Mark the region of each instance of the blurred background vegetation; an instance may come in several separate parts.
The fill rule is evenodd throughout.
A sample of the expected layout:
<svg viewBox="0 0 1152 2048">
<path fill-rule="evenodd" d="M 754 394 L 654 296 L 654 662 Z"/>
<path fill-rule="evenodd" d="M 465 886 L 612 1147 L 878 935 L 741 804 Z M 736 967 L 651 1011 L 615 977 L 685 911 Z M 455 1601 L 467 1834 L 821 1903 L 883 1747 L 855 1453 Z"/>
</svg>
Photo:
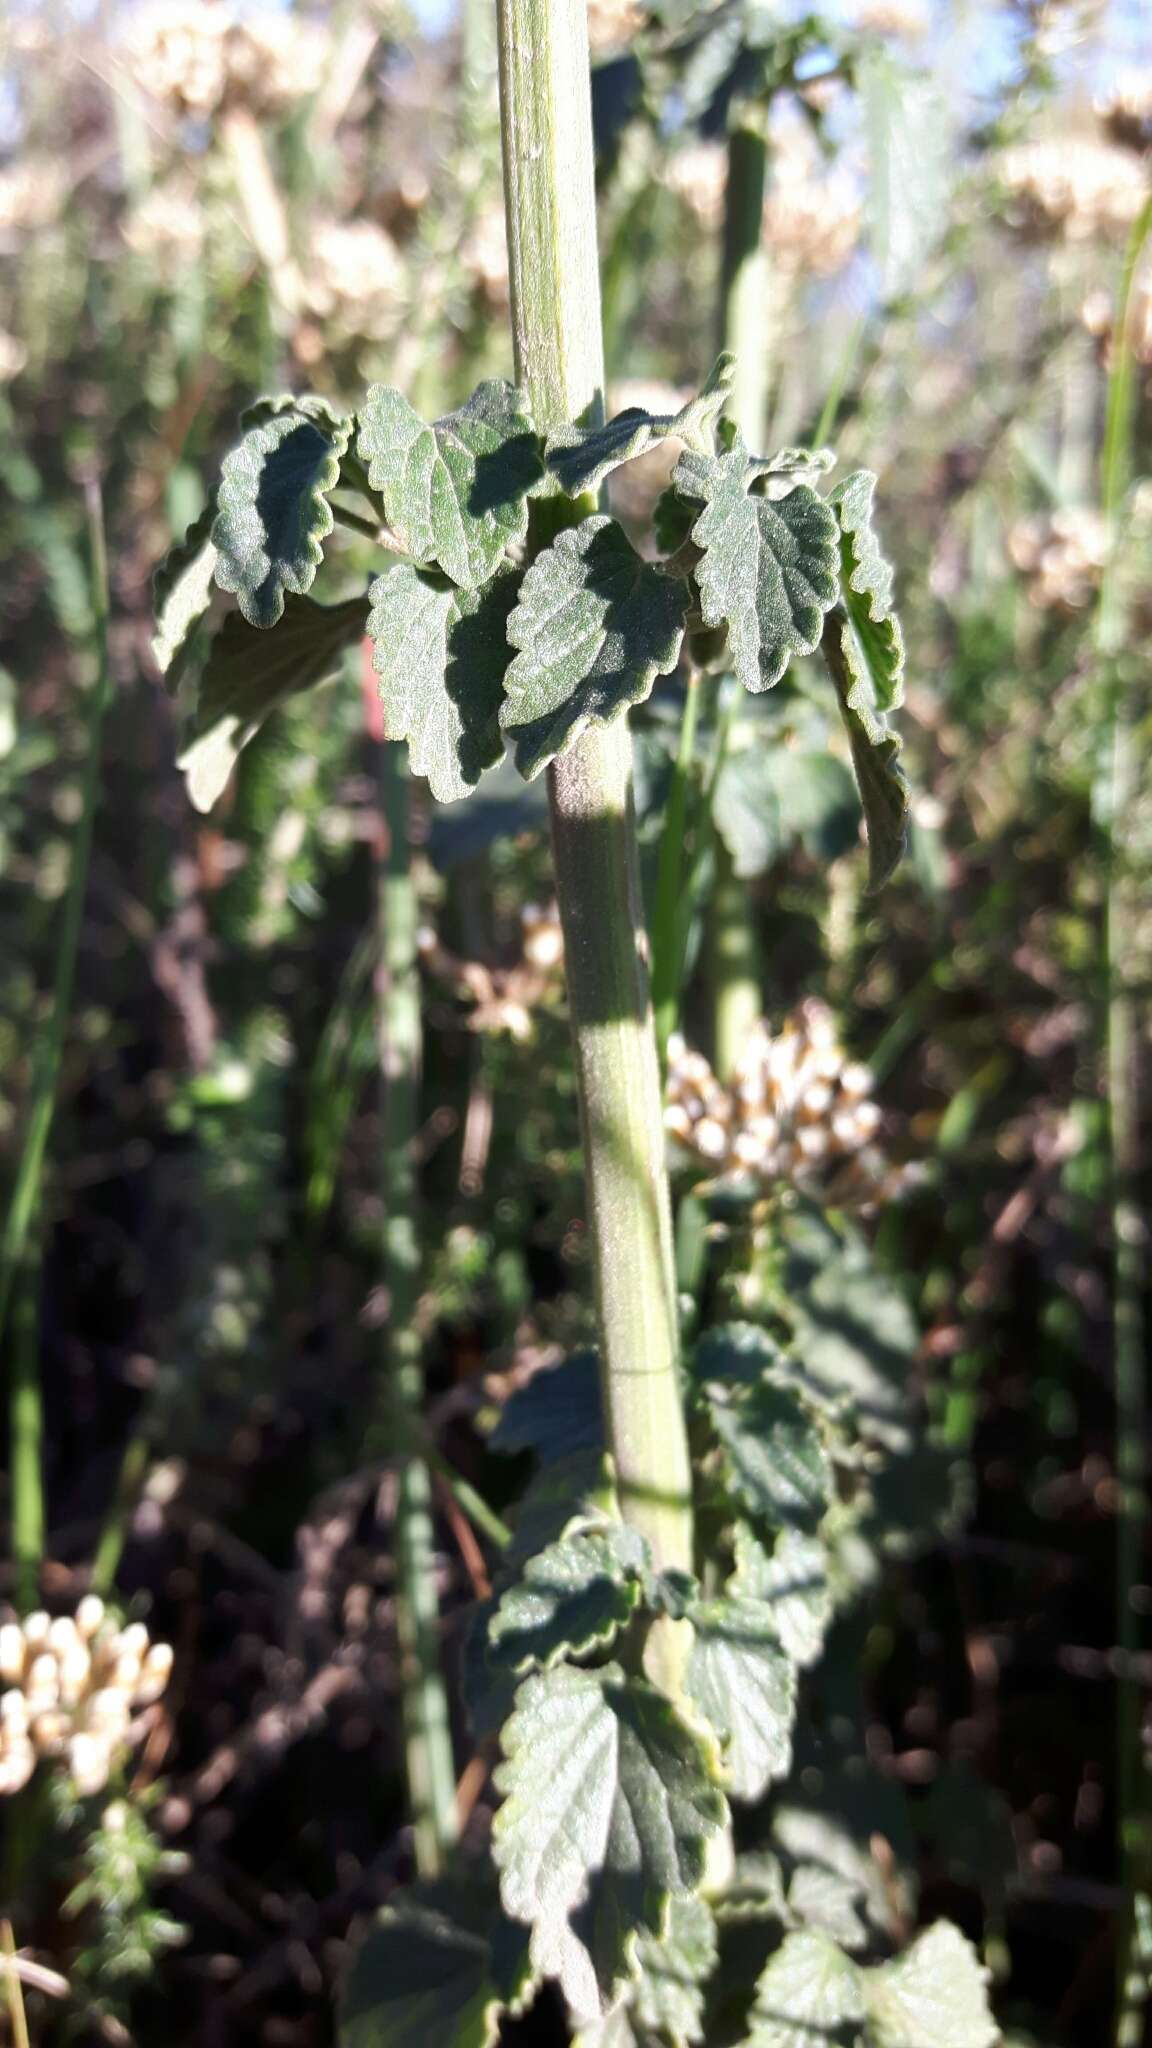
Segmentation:
<svg viewBox="0 0 1152 2048">
<path fill-rule="evenodd" d="M 264 724 L 209 818 L 190 808 L 178 763 L 181 713 L 152 661 L 150 580 L 257 392 L 286 386 L 352 402 L 377 378 L 437 412 L 511 367 L 492 27 L 486 0 L 433 12 L 348 0 L 269 13 L 212 0 L 149 6 L 9 5 L 0 39 L 0 1184 L 17 1187 L 93 745 L 102 774 L 48 1170 L 3 1342 L 12 1385 L 42 1389 L 46 1530 L 36 1606 L 60 1617 L 92 1586 L 174 1649 L 171 1680 L 107 1783 L 58 1776 L 34 1812 L 7 1779 L 5 1885 L 33 2038 L 302 2047 L 332 2040 L 332 1989 L 356 1925 L 408 1868 L 393 1638 L 388 1416 L 381 1412 L 374 915 L 381 842 L 379 719 L 365 657 Z M 942 1459 L 906 1533 L 821 1671 L 826 1728 L 847 1730 L 831 1861 L 872 1853 L 897 1919 L 947 1912 L 981 1945 L 1013 2040 L 1094 2046 L 1110 2039 L 1124 1811 L 1137 1795 L 1115 1739 L 1148 1679 L 1141 1306 L 1151 908 L 1152 264 L 1136 263 L 1123 351 L 1131 408 L 1110 502 L 1106 442 L 1124 254 L 1152 190 L 1152 32 L 1142 0 L 870 0 L 822 18 L 754 8 L 763 66 L 731 83 L 744 12 L 590 0 L 610 402 L 673 409 L 698 384 L 719 343 L 729 134 L 743 122 L 768 148 L 753 283 L 771 445 L 835 440 L 845 462 L 875 466 L 909 647 L 904 757 L 915 794 L 909 858 L 873 897 L 844 763 L 803 680 L 740 712 L 691 950 L 684 1034 L 721 1065 L 713 937 L 735 882 L 761 1010 L 776 1027 L 804 997 L 822 996 L 852 1057 L 868 1064 L 902 1185 L 864 1224 L 890 1311 L 916 1320 L 905 1365 Z M 502 1510 L 516 1486 L 479 1427 L 502 1390 L 588 1333 L 588 1279 L 574 1098 L 541 788 L 502 774 L 452 811 L 416 798 L 425 1044 L 419 1115 L 427 1425 L 453 1479 L 437 1480 L 437 1566 L 449 1661 L 488 1568 L 458 1478 Z M 640 825 L 655 866 L 679 702 L 669 683 L 638 718 Z M 98 495 L 111 563 L 107 714 L 97 730 L 102 628 L 88 533 Z M 618 475 L 621 517 L 663 484 L 660 455 Z M 468 1827 L 483 1829 L 489 1798 L 482 1750 L 461 1783 Z M 507 2039 L 557 2040 L 545 2009 Z M 354 552 L 328 592 L 363 588 Z"/>
</svg>

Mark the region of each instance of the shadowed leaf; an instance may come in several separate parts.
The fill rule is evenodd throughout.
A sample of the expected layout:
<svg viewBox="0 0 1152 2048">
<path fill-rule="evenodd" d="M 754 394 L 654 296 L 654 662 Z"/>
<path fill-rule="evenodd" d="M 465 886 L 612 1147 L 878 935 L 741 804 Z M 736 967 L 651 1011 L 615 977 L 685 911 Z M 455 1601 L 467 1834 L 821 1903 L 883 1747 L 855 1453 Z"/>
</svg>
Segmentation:
<svg viewBox="0 0 1152 2048">
<path fill-rule="evenodd" d="M 373 665 L 379 678 L 387 738 L 408 741 L 411 772 L 427 777 L 434 798 L 448 804 L 466 795 L 504 751 L 499 722 L 503 678 L 509 654 L 505 633 L 507 619 L 516 598 L 518 576 L 510 569 L 495 576 L 481 590 L 463 589 L 400 563 L 373 582 L 368 628 L 374 643 Z"/>
<path fill-rule="evenodd" d="M 508 382 L 494 380 L 481 384 L 464 406 L 429 427 L 398 390 L 372 386 L 361 414 L 356 451 L 367 467 L 370 485 L 381 494 L 392 533 L 417 565 L 438 568 L 460 587 L 476 587 L 491 577 L 511 545 L 524 539 L 527 531 L 527 497 L 543 474 L 538 443 L 521 394 Z"/>
<path fill-rule="evenodd" d="M 352 420 L 333 420 L 327 409 L 304 411 L 299 402 L 252 427 L 224 460 L 212 540 L 218 551 L 215 573 L 219 588 L 236 594 L 243 616 L 255 627 L 270 628 L 282 617 L 286 592 L 302 596 L 311 586 L 322 557 L 322 543 L 335 524 L 327 496 L 337 484 L 341 459 L 351 434 Z"/>
</svg>

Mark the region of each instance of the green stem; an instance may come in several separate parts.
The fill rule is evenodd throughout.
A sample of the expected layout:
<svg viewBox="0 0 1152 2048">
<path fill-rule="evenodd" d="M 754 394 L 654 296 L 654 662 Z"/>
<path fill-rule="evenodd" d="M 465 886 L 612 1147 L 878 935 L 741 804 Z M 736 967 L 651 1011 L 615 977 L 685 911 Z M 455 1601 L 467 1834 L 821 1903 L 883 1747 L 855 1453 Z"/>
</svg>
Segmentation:
<svg viewBox="0 0 1152 2048">
<path fill-rule="evenodd" d="M 99 1538 L 90 1573 L 90 1590 L 107 1599 L 113 1588 L 125 1545 L 129 1523 L 143 1486 L 152 1452 L 151 1437 L 148 1428 L 140 1428 L 127 1442 L 114 1494 Z"/>
<path fill-rule="evenodd" d="M 1099 806 L 1106 841 L 1107 887 L 1105 926 L 1106 1050 L 1113 1254 L 1115 1429 L 1118 1490 L 1116 1584 L 1118 1649 L 1117 1708 L 1119 1855 L 1123 1896 L 1128 1901 L 1119 1938 L 1116 2048 L 1132 2048 L 1143 2039 L 1143 2009 L 1148 1995 L 1146 1974 L 1140 1996 L 1133 1996 L 1133 1967 L 1139 1945 L 1141 1900 L 1146 1910 L 1152 1873 L 1141 1743 L 1142 1694 L 1137 1672 L 1142 1633 L 1135 1599 L 1149 1518 L 1144 1297 L 1147 1225 L 1140 1204 L 1141 1131 L 1140 1070 L 1142 1031 L 1140 999 L 1127 980 L 1140 906 L 1127 834 L 1142 774 L 1135 694 L 1125 670 L 1126 605 L 1114 568 L 1122 509 L 1130 475 L 1134 402 L 1134 356 L 1129 328 L 1133 280 L 1152 230 L 1152 198 L 1134 226 L 1125 254 L 1117 306 L 1102 459 L 1101 496 L 1111 550 L 1099 594 L 1095 635 L 1096 666 L 1110 709 L 1109 754 Z"/>
<path fill-rule="evenodd" d="M 381 1191 L 383 1206 L 383 1279 L 389 1302 L 384 1339 L 384 1389 L 389 1433 L 404 1446 L 419 1430 L 424 1387 L 420 1321 L 421 1267 L 415 1155 L 422 1043 L 417 954 L 418 905 L 411 870 L 408 772 L 399 747 L 386 744 L 382 751 L 382 807 L 388 842 L 379 880 L 380 954 L 378 1013 L 382 1091 Z M 441 1666 L 431 1478 L 426 1459 L 409 1453 L 400 1465 L 396 1511 L 396 1607 L 407 1782 L 413 1817 L 415 1860 L 421 1877 L 441 1875 L 457 1835 L 455 1775 L 445 1683 Z"/>
<path fill-rule="evenodd" d="M 39 1259 L 32 1245 L 16 1284 L 11 1316 L 10 1471 L 12 1506 L 12 1541 L 15 1598 L 18 1609 L 27 1613 L 39 1604 L 40 1573 L 45 1553 L 45 1511 L 42 1474 L 43 1417 L 39 1367 Z"/>
<path fill-rule="evenodd" d="M 606 1425 L 624 1515 L 648 1540 L 658 1567 L 692 1568 L 691 1474 L 679 1376 L 679 1347 L 658 1059 L 650 1006 L 631 779 L 631 738 L 625 718 L 584 734 L 549 770 L 555 878 L 566 944 L 566 966 L 581 1111 Z M 516 371 L 541 430 L 603 417 L 603 371 L 585 0 L 497 0 L 505 189 Z M 675 1659 L 657 1646 L 648 1668 L 671 1689 L 676 1687 Z M 541 511 L 559 514 L 555 498 Z"/>
<path fill-rule="evenodd" d="M 31 1226 L 38 1207 L 71 1002 L 99 784 L 100 741 L 112 683 L 108 649 L 108 577 L 102 506 L 98 487 L 93 480 L 88 493 L 92 634 L 96 671 L 88 696 L 80 815 L 73 844 L 68 887 L 57 943 L 50 1015 L 35 1039 L 28 1120 L 0 1246 L 0 1335 L 2 1339 L 17 1282 L 35 1291 L 38 1264 L 29 1260 Z M 39 1448 L 42 1431 L 41 1393 L 34 1347 L 19 1341 L 10 1392 L 13 1457 L 11 1508 L 13 1550 L 24 1583 L 37 1573 L 43 1556 L 44 1508 Z"/>
<path fill-rule="evenodd" d="M 749 885 L 736 875 L 730 854 L 718 835 L 716 842 L 716 879 L 709 925 L 713 1003 L 713 1061 L 717 1075 L 724 1081 L 730 1078 L 763 1007 L 758 936 L 750 913 Z"/>
<path fill-rule="evenodd" d="M 690 922 L 690 892 L 686 889 L 685 834 L 694 760 L 701 687 L 700 672 L 693 666 L 688 673 L 677 757 L 673 772 L 661 840 L 656 898 L 652 926 L 652 996 L 658 1048 L 663 1065 L 669 1038 L 677 1027 Z"/>
</svg>

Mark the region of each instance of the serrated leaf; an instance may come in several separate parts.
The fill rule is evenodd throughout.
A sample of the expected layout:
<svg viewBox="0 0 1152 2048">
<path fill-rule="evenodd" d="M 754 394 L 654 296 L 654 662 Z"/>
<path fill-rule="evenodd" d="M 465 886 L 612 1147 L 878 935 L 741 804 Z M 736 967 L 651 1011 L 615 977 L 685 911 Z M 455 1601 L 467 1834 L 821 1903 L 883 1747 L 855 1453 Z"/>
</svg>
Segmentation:
<svg viewBox="0 0 1152 2048">
<path fill-rule="evenodd" d="M 863 2048 L 865 2009 L 859 1969 L 826 1934 L 806 1930 L 789 1934 L 770 1959 L 759 1980 L 745 2048 Z"/>
<path fill-rule="evenodd" d="M 703 1389 L 712 1425 L 723 1451 L 729 1489 L 746 1509 L 776 1525 L 812 1529 L 822 1518 L 831 1498 L 831 1468 L 819 1432 L 792 1390 L 765 1382 L 742 1390 L 712 1380 Z"/>
<path fill-rule="evenodd" d="M 517 1505 L 511 1546 L 503 1553 L 503 1568 L 509 1573 L 519 1569 L 528 1558 L 569 1534 L 616 1519 L 618 1513 L 612 1478 L 605 1452 L 590 1447 L 570 1453 L 540 1467 Z"/>
<path fill-rule="evenodd" d="M 864 1949 L 870 1937 L 859 1886 L 848 1875 L 820 1863 L 801 1863 L 793 1870 L 787 1893 L 788 1910 L 793 1924 L 811 1927 L 827 1934 L 848 1952 Z"/>
<path fill-rule="evenodd" d="M 583 1449 L 599 1450 L 605 1444 L 600 1393 L 598 1353 L 590 1348 L 575 1351 L 559 1364 L 539 1369 L 509 1396 L 488 1439 L 490 1446 L 507 1454 L 531 1449 L 543 1464 Z"/>
<path fill-rule="evenodd" d="M 905 654 L 902 633 L 892 606 L 893 571 L 882 554 L 871 521 L 876 477 L 869 471 L 857 471 L 829 494 L 840 524 L 844 611 L 830 619 L 823 643 L 849 742 L 869 840 L 871 889 L 883 886 L 903 854 L 907 833 L 909 801 L 907 783 L 899 763 L 900 740 L 888 729 L 887 714 L 902 704 Z"/>
<path fill-rule="evenodd" d="M 493 2048 L 499 2036 L 501 2013 L 520 2009 L 531 1978 L 522 1931 L 506 1922 L 480 1884 L 422 1885 L 396 1895 L 377 1917 L 354 1956 L 340 2001 L 339 2040 L 342 2048 L 425 2048 L 433 2041 L 447 2048 Z"/>
<path fill-rule="evenodd" d="M 749 879 L 763 874 L 798 841 L 812 858 L 830 863 L 858 843 L 859 811 L 856 786 L 846 765 L 833 754 L 760 743 L 726 756 L 716 781 L 712 816 L 739 878 Z"/>
<path fill-rule="evenodd" d="M 261 395 L 241 412 L 240 424 L 243 431 L 265 424 L 268 420 L 287 414 L 309 419 L 337 434 L 348 425 L 347 416 L 334 407 L 328 400 L 317 394 L 276 393 Z"/>
<path fill-rule="evenodd" d="M 716 1902 L 716 1918 L 722 1924 L 738 1924 L 768 1919 L 786 1923 L 788 1914 L 783 1875 L 778 1859 L 769 1852 L 757 1850 L 742 1853 L 737 1856 L 733 1873 L 721 1896 Z"/>
<path fill-rule="evenodd" d="M 797 1667 L 807 1668 L 819 1657 L 833 1610 L 825 1547 L 818 1539 L 791 1528 L 782 1529 L 770 1554 L 744 1523 L 737 1523 L 735 1533 L 736 1568 L 731 1590 L 763 1602 L 770 1608 L 774 1625 L 784 1649 Z"/>
<path fill-rule="evenodd" d="M 910 1948 L 894 1961 L 864 1973 L 864 1986 L 868 2015 L 867 2048 L 992 2048 L 1000 2035 L 987 2000 L 988 1973 L 980 1964 L 971 1946 L 953 1925 L 940 1921 L 916 1938 Z"/>
<path fill-rule="evenodd" d="M 585 428 L 569 425 L 548 437 L 545 454 L 547 466 L 570 497 L 594 491 L 615 468 L 639 456 L 657 442 L 672 435 L 705 452 L 712 446 L 714 424 L 727 401 L 735 370 L 735 357 L 722 353 L 702 389 L 675 414 L 655 415 L 640 407 L 628 408 L 601 425 Z"/>
<path fill-rule="evenodd" d="M 322 557 L 322 543 L 335 524 L 327 497 L 338 481 L 340 461 L 350 438 L 353 421 L 305 412 L 296 404 L 252 426 L 223 462 L 212 541 L 220 553 L 214 570 L 218 587 L 236 595 L 243 615 L 254 627 L 271 628 L 281 617 L 286 592 L 303 596 L 311 586 Z"/>
<path fill-rule="evenodd" d="M 859 711 L 875 744 L 883 735 L 882 717 L 902 704 L 905 654 L 902 632 L 892 602 L 894 571 L 883 555 L 872 522 L 876 475 L 863 469 L 853 473 L 830 492 L 828 502 L 835 508 L 841 531 L 843 599 L 866 664 L 870 694 L 862 690 Z"/>
<path fill-rule="evenodd" d="M 704 1985 L 716 1966 L 718 1951 L 716 1925 L 710 1906 L 699 1896 L 672 1899 L 666 1928 L 658 1938 L 644 1933 L 636 1944 L 635 1960 L 638 1976 L 630 2004 L 637 2022 L 677 2048 L 704 2040 Z"/>
<path fill-rule="evenodd" d="M 373 582 L 368 629 L 374 643 L 373 666 L 379 678 L 387 738 L 408 741 L 411 772 L 425 776 L 436 800 L 447 804 L 465 796 L 504 752 L 499 720 L 503 678 L 509 656 L 505 626 L 517 596 L 518 574 L 510 569 L 495 575 L 482 589 L 462 588 L 399 563 Z"/>
<path fill-rule="evenodd" d="M 175 543 L 154 573 L 152 589 L 156 633 L 152 641 L 152 653 L 170 688 L 175 686 L 185 665 L 192 635 L 209 608 L 218 553 L 211 537 L 216 515 L 215 499 L 209 500 L 180 543 Z"/>
<path fill-rule="evenodd" d="M 644 1542 L 635 1532 L 620 1524 L 571 1535 L 528 1560 L 521 1580 L 502 1594 L 488 1630 L 492 1662 L 505 1663 L 520 1676 L 531 1669 L 549 1669 L 565 1656 L 579 1656 L 610 1642 L 637 1609 L 647 1554 Z"/>
<path fill-rule="evenodd" d="M 606 725 L 648 696 L 656 677 L 675 668 L 683 636 L 688 591 L 683 582 L 642 561 L 614 521 L 596 514 L 558 536 L 525 573 L 518 603 L 508 622 L 508 640 L 518 651 L 506 673 L 502 724 L 514 731 L 517 766 L 529 780 L 586 727 Z"/>
<path fill-rule="evenodd" d="M 539 1973 L 557 1978 L 574 2014 L 587 2019 L 610 2010 L 619 1988 L 632 1972 L 636 1936 L 661 1933 L 670 1899 L 696 1891 L 704 1875 L 709 1844 L 726 1824 L 726 1803 L 713 1781 L 716 1760 L 709 1746 L 654 1688 L 611 1665 L 593 1672 L 565 1666 L 525 1679 L 503 1738 L 505 1757 L 496 1780 L 506 1799 L 494 1823 L 494 1849 L 505 1910 L 532 1926 L 531 1957 Z"/>
<path fill-rule="evenodd" d="M 527 531 L 527 497 L 543 474 L 537 439 L 520 392 L 502 379 L 482 383 L 464 406 L 429 427 L 399 392 L 389 387 L 372 386 L 361 413 L 356 452 L 367 467 L 370 484 L 382 497 L 391 531 L 416 564 L 439 569 L 461 588 L 484 584 L 513 544 L 523 540 Z"/>
<path fill-rule="evenodd" d="M 758 1800 L 773 1780 L 785 1776 L 790 1767 L 796 1699 L 796 1669 L 780 1645 L 769 1605 L 740 1594 L 697 1605 L 691 1612 L 693 1637 L 685 1681 L 689 1695 L 722 1740 L 724 1782 L 736 1798 Z"/>
<path fill-rule="evenodd" d="M 704 505 L 692 528 L 692 540 L 702 553 L 695 572 L 705 624 L 727 627 L 729 652 L 736 677 L 754 694 L 777 683 L 794 656 L 811 653 L 820 641 L 824 617 L 838 595 L 838 529 L 836 515 L 812 487 L 801 483 L 777 500 L 749 491 L 755 474 L 739 436 L 731 450 L 715 458 L 684 452 L 672 481 L 682 496 Z"/>
<path fill-rule="evenodd" d="M 364 634 L 368 613 L 367 601 L 359 599 L 328 607 L 288 594 L 278 626 L 268 632 L 253 627 L 238 613 L 229 616 L 214 639 L 200 677 L 190 733 L 179 758 L 193 806 L 206 813 L 221 795 L 240 754 L 268 717 L 288 699 L 325 681 L 337 671 L 347 646 Z"/>
</svg>

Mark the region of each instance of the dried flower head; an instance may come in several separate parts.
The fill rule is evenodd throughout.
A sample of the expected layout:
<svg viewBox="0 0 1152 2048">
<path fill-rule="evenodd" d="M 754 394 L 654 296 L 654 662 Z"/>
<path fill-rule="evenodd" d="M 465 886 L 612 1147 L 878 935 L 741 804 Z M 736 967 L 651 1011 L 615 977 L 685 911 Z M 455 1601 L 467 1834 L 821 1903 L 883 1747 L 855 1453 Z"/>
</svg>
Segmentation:
<svg viewBox="0 0 1152 2048">
<path fill-rule="evenodd" d="M 277 113 L 314 91 L 323 73 L 323 33 L 317 25 L 290 14 L 251 15 L 239 20 L 221 0 L 183 0 L 183 4 L 163 4 L 147 9 L 134 20 L 127 55 L 140 86 L 177 116 L 208 118 L 227 108 L 243 106 L 255 115 Z"/>
<path fill-rule="evenodd" d="M 494 310 L 505 310 L 509 303 L 509 274 L 505 222 L 502 208 L 489 206 L 481 212 L 464 237 L 460 249 L 460 261 L 482 299 Z"/>
<path fill-rule="evenodd" d="M 808 132 L 788 124 L 775 132 L 771 175 L 765 199 L 763 234 L 776 266 L 793 275 L 824 276 L 841 269 L 858 244 L 862 220 L 861 196 L 853 179 L 842 169 L 826 169 Z"/>
<path fill-rule="evenodd" d="M 830 1010 L 813 998 L 803 1003 L 775 1035 L 763 1021 L 752 1032 L 729 1086 L 720 1083 L 706 1059 L 675 1036 L 670 1040 L 665 1126 L 675 1146 L 720 1182 L 754 1183 L 765 1190 L 790 1187 L 835 1206 L 865 1211 L 901 1192 L 911 1179 L 911 1169 L 892 1164 L 878 1141 L 882 1114 L 870 1095 L 872 1076 L 865 1066 L 846 1058 Z"/>
<path fill-rule="evenodd" d="M 908 40 L 920 40 L 927 34 L 930 24 L 928 9 L 922 0 L 861 0 L 854 13 L 854 26 L 864 33 L 885 36 L 902 37 Z"/>
<path fill-rule="evenodd" d="M 1128 305 L 1128 340 L 1133 360 L 1144 367 L 1152 367 L 1152 271 L 1135 279 Z M 1114 307 L 1111 295 L 1105 288 L 1097 288 L 1088 294 L 1080 309 L 1081 323 L 1098 344 L 1099 359 L 1106 370 L 1111 367 L 1114 326 Z"/>
<path fill-rule="evenodd" d="M 588 0 L 588 30 L 591 55 L 595 59 L 624 50 L 644 23 L 645 9 L 634 0 Z"/>
<path fill-rule="evenodd" d="M 1007 199 L 1010 223 L 1022 232 L 1045 237 L 1062 236 L 1075 240 L 1122 234 L 1132 225 L 1148 195 L 1148 181 L 1141 165 L 1127 150 L 1104 142 L 1082 139 L 1034 141 L 1005 151 L 999 160 L 998 175 Z"/>
<path fill-rule="evenodd" d="M 128 215 L 123 228 L 124 240 L 134 253 L 148 259 L 163 276 L 176 276 L 184 265 L 198 260 L 203 247 L 205 225 L 203 208 L 192 185 L 172 180 L 154 185 Z"/>
<path fill-rule="evenodd" d="M 663 177 L 666 187 L 678 196 L 704 229 L 712 233 L 723 219 L 727 170 L 726 152 L 720 143 L 700 141 L 674 151 L 669 158 Z"/>
<path fill-rule="evenodd" d="M 1152 69 L 1122 74 L 1096 103 L 1097 116 L 1108 139 L 1119 147 L 1140 153 L 1152 150 Z"/>
<path fill-rule="evenodd" d="M 453 985 L 473 1003 L 467 1022 L 471 1030 L 485 1034 L 507 1033 L 523 1043 L 533 1036 L 535 1010 L 552 988 L 563 959 L 563 936 L 556 904 L 545 907 L 528 903 L 521 911 L 522 955 L 512 966 L 490 966 L 483 962 L 464 960 L 446 950 L 430 927 L 418 933 L 418 946 L 423 963 L 434 976 Z"/>
<path fill-rule="evenodd" d="M 67 185 L 67 172 L 64 163 L 41 157 L 27 157 L 0 170 L 0 243 L 48 225 L 58 217 L 63 206 Z"/>
<path fill-rule="evenodd" d="M 74 1615 L 52 1619 L 43 1611 L 0 1625 L 0 1794 L 16 1793 L 27 1783 L 41 1759 L 61 1763 L 80 1797 L 102 1791 L 117 1761 L 131 1743 L 133 1713 L 159 1700 L 168 1684 L 174 1655 L 168 1644 L 151 1642 L 141 1622 L 121 1627 L 106 1615 L 102 1601 L 91 1595 L 81 1600 Z"/>
<path fill-rule="evenodd" d="M 386 230 L 370 221 L 319 223 L 314 232 L 304 289 L 309 310 L 323 320 L 330 338 L 384 340 L 394 336 L 403 311 L 403 265 L 395 243 Z"/>
<path fill-rule="evenodd" d="M 1108 554 L 1107 526 L 1099 514 L 1089 509 L 1069 509 L 1033 516 L 1015 523 L 1008 537 L 1008 551 L 1013 564 L 1026 578 L 1029 602 L 1038 609 L 1073 614 L 1089 604 L 1098 588 Z"/>
</svg>

